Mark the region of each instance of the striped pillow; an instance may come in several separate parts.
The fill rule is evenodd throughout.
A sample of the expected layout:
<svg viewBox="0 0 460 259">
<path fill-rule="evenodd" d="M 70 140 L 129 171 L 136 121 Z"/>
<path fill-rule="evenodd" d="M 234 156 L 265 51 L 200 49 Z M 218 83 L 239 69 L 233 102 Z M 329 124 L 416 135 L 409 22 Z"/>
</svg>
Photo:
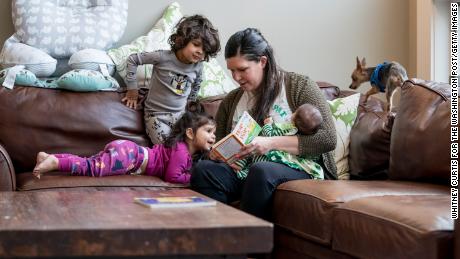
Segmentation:
<svg viewBox="0 0 460 259">
<path fill-rule="evenodd" d="M 21 43 L 14 43 L 12 44 L 5 44 L 2 54 L 0 58 L 0 62 L 4 68 L 12 67 L 16 65 L 24 65 L 26 69 L 32 72 L 38 77 L 46 77 L 50 76 L 54 72 L 56 68 L 57 60 L 52 57 L 46 53 L 40 50 Z"/>
<path fill-rule="evenodd" d="M 73 69 L 84 69 L 88 70 L 101 71 L 100 65 L 106 65 L 109 73 L 112 76 L 115 71 L 115 65 L 111 58 L 107 54 L 105 51 L 94 49 L 85 49 L 80 51 L 79 51 L 72 55 L 69 60 L 68 65 Z"/>
</svg>

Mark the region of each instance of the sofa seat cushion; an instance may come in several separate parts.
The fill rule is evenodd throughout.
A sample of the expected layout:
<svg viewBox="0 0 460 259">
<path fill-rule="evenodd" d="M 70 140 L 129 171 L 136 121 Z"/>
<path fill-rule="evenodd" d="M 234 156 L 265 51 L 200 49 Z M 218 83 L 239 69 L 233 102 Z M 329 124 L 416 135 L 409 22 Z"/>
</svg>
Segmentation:
<svg viewBox="0 0 460 259">
<path fill-rule="evenodd" d="M 391 195 L 438 195 L 442 194 L 447 195 L 450 193 L 450 189 L 446 186 L 423 183 L 418 183 L 398 181 L 356 181 L 298 180 L 289 182 L 279 185 L 275 193 L 274 200 L 273 222 L 277 225 L 292 232 L 297 235 L 309 240 L 326 245 L 330 245 L 333 225 L 332 212 L 334 208 L 344 203 L 357 199 L 367 197 Z"/>
<path fill-rule="evenodd" d="M 444 195 L 423 195 L 368 197 L 351 201 L 333 210 L 333 249 L 361 258 L 451 258 L 453 249 L 453 221 L 450 217 L 450 197 L 448 193 Z"/>
<path fill-rule="evenodd" d="M 30 173 L 25 173 L 17 174 L 17 190 L 21 191 L 42 190 L 46 189 L 65 188 L 94 187 L 185 187 L 185 185 L 179 184 L 168 183 L 157 177 L 140 175 L 126 175 L 106 177 L 98 177 L 76 176 L 64 175 L 67 173 L 53 172 L 42 174 L 41 179 L 38 179 Z"/>
</svg>

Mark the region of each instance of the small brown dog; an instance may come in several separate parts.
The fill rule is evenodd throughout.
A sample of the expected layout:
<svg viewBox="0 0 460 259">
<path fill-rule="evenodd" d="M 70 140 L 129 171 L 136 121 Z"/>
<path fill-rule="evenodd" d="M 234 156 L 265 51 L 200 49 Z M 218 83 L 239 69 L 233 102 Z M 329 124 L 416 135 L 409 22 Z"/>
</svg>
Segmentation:
<svg viewBox="0 0 460 259">
<path fill-rule="evenodd" d="M 395 102 L 399 103 L 399 100 L 393 100 L 392 95 L 396 88 L 401 86 L 408 78 L 405 68 L 397 62 L 385 62 L 374 67 L 366 68 L 366 61 L 364 57 L 361 62 L 358 57 L 356 59 L 357 65 L 351 76 L 352 82 L 349 88 L 356 89 L 363 83 L 369 81 L 372 87 L 365 95 L 365 103 L 370 96 L 379 92 L 386 92 L 387 106 L 388 111 L 397 105 Z"/>
</svg>

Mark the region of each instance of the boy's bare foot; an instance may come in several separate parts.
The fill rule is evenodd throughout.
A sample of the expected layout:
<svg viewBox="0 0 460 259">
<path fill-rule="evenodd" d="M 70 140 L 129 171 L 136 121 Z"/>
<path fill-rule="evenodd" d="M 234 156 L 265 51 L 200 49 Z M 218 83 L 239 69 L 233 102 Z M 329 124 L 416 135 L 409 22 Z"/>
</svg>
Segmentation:
<svg viewBox="0 0 460 259">
<path fill-rule="evenodd" d="M 48 172 L 59 169 L 58 168 L 58 159 L 53 155 L 48 154 L 44 152 L 39 152 L 37 156 L 37 163 L 34 169 L 33 170 L 33 175 L 35 175 L 39 180 L 40 178 L 40 174 Z"/>
</svg>

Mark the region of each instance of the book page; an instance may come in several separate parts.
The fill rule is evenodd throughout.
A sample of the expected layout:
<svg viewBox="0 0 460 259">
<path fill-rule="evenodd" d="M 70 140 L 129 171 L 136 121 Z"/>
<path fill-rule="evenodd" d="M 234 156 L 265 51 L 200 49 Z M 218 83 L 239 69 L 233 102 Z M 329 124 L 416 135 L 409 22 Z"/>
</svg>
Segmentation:
<svg viewBox="0 0 460 259">
<path fill-rule="evenodd" d="M 242 146 L 242 144 L 238 141 L 234 135 L 231 135 L 231 136 L 227 138 L 222 142 L 218 145 L 214 147 L 222 157 L 226 160 L 230 159 L 233 156 L 239 152 Z"/>
</svg>

